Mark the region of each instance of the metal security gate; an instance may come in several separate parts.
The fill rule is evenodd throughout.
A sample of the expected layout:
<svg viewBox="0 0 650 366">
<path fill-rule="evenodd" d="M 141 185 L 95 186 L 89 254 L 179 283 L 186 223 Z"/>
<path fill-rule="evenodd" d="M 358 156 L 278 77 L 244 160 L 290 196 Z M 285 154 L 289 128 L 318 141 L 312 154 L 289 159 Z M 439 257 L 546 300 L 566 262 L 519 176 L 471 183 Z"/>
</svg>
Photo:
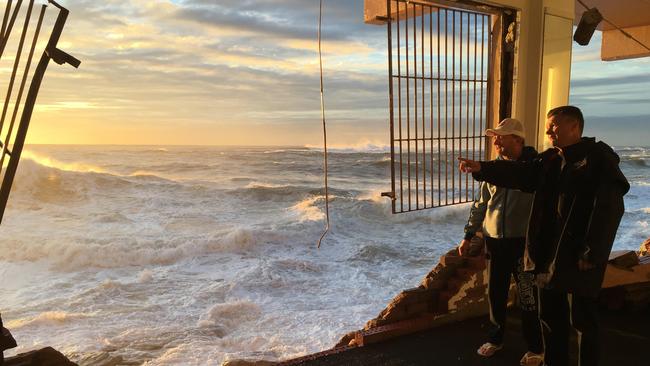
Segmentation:
<svg viewBox="0 0 650 366">
<path fill-rule="evenodd" d="M 401 213 L 473 201 L 477 184 L 468 175 L 462 174 L 457 170 L 458 156 L 482 160 L 486 155 L 486 143 L 483 132 L 489 121 L 488 101 L 491 81 L 490 74 L 491 23 L 490 14 L 464 9 L 447 8 L 424 1 L 387 0 L 388 48 L 391 140 L 391 191 L 382 195 L 391 197 L 393 213 Z"/>
<path fill-rule="evenodd" d="M 3 3 L 5 10 L 0 31 L 0 92 L 7 90 L 0 118 L 0 176 L 2 182 L 0 188 L 0 223 L 3 216 L 24 144 L 31 117 L 41 83 L 50 60 L 60 64 L 68 63 L 76 68 L 81 62 L 56 47 L 66 22 L 68 11 L 52 0 L 47 1 L 59 11 L 39 62 L 33 72 L 31 68 L 32 60 L 36 49 L 39 45 L 39 36 L 42 32 L 47 6 L 43 4 L 35 7 L 35 1 L 7 0 Z M 23 92 L 30 76 L 31 81 L 26 97 L 23 102 Z M 5 50 L 11 50 L 11 57 L 5 57 Z M 20 119 L 16 125 L 18 113 L 22 112 Z M 20 24 L 19 29 L 13 30 L 15 24 Z"/>
</svg>

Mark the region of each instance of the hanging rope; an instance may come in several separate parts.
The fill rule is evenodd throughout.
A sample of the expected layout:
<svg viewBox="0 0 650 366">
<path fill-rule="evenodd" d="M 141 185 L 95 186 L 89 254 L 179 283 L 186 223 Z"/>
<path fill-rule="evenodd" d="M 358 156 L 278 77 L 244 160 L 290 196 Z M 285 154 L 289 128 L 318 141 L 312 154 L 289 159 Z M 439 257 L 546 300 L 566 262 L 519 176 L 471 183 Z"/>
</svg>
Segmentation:
<svg viewBox="0 0 650 366">
<path fill-rule="evenodd" d="M 319 238 L 317 248 L 320 248 L 322 240 L 326 236 L 330 229 L 329 206 L 328 181 L 328 161 L 327 138 L 327 133 L 325 115 L 324 95 L 323 78 L 323 72 L 322 51 L 321 44 L 323 4 L 323 0 L 320 0 L 318 31 L 318 49 L 319 55 L 320 77 L 320 94 L 321 116 L 323 127 L 324 151 L 324 176 L 325 198 L 326 222 L 325 230 Z"/>
<path fill-rule="evenodd" d="M 608 23 L 613 27 L 620 31 L 622 34 L 634 41 L 647 50 L 650 51 L 650 48 L 620 27 L 616 25 L 612 22 L 603 16 L 603 20 Z M 583 1 L 579 0 L 577 0 L 586 10 L 590 10 L 590 9 Z"/>
</svg>

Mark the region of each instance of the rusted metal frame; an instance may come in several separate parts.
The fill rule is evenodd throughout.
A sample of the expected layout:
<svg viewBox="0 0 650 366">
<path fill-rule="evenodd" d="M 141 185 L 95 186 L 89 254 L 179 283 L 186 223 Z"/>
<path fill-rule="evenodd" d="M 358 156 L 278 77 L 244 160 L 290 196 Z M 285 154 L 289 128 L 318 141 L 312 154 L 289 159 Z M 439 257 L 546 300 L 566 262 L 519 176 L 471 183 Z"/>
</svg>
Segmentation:
<svg viewBox="0 0 650 366">
<path fill-rule="evenodd" d="M 469 13 L 467 15 L 467 47 L 466 51 L 467 63 L 467 76 L 466 93 L 467 91 L 466 100 L 466 134 L 467 138 L 466 143 L 466 151 L 465 149 L 466 158 L 469 158 L 469 129 L 470 93 L 470 35 L 471 23 L 470 25 L 471 17 Z M 469 174 L 466 174 L 465 177 L 466 181 L 465 188 L 465 201 L 469 201 Z"/>
<path fill-rule="evenodd" d="M 475 139 L 481 139 L 485 137 L 483 136 L 472 136 L 468 137 L 462 136 L 456 136 L 454 137 L 443 137 L 439 140 L 456 140 Z M 411 139 L 407 140 L 412 142 L 415 141 L 421 142 L 419 141 L 429 141 L 429 138 L 421 137 L 417 139 Z M 400 139 L 396 139 L 397 142 Z M 407 141 L 405 138 L 403 141 Z"/>
<path fill-rule="evenodd" d="M 400 78 L 404 79 L 419 80 L 425 80 L 423 81 L 431 80 L 452 81 L 460 82 L 462 81 L 467 82 L 468 80 L 467 78 L 463 79 L 457 78 L 454 79 L 450 78 L 440 78 L 421 76 L 401 76 Z M 489 80 L 487 80 L 469 79 L 470 82 L 486 82 Z M 393 75 L 394 79 L 400 77 L 397 75 Z"/>
<path fill-rule="evenodd" d="M 402 156 L 403 158 L 402 133 L 402 79 L 398 77 L 397 80 L 397 89 L 399 89 L 397 100 L 398 107 L 399 135 L 400 140 L 399 145 L 399 188 L 400 212 L 404 211 L 404 166 Z M 400 76 L 402 73 L 402 60 L 400 39 L 401 41 L 400 32 L 399 5 L 399 1 L 396 1 L 397 9 L 397 72 Z"/>
<path fill-rule="evenodd" d="M 488 49 L 487 50 L 487 68 L 488 82 L 486 86 L 487 90 L 486 109 L 485 107 L 486 118 L 485 122 L 486 126 L 492 126 L 491 115 L 489 105 L 492 98 L 491 93 L 492 93 L 491 82 L 492 59 L 491 55 L 493 54 L 492 50 L 493 44 L 492 37 L 493 39 L 491 23 L 489 16 L 486 16 L 485 23 L 487 30 Z M 487 157 L 488 148 L 488 141 L 487 137 L 484 138 L 485 144 L 485 153 Z"/>
<path fill-rule="evenodd" d="M 2 156 L 0 159 L 0 170 L 3 165 L 6 155 L 10 153 L 8 148 L 17 115 L 28 76 L 31 66 L 36 45 L 38 40 L 46 9 L 46 5 L 42 5 L 33 38 L 27 61 L 21 82 L 18 95 L 14 107 L 14 109 L 11 120 L 3 147 Z"/>
<path fill-rule="evenodd" d="M 458 125 L 459 137 L 463 135 L 463 65 L 463 13 L 461 10 L 460 14 L 459 25 L 459 59 L 459 105 L 459 112 Z M 463 175 L 461 171 L 457 169 L 458 178 L 459 198 L 459 203 L 463 201 L 462 197 Z M 459 157 L 462 157 L 463 152 L 463 148 L 462 139 L 460 139 L 458 153 L 459 151 Z"/>
<path fill-rule="evenodd" d="M 388 19 L 388 51 L 389 73 L 389 89 L 390 131 L 391 148 L 390 152 L 391 156 L 391 202 L 392 212 L 395 213 L 396 204 L 395 199 L 395 161 L 394 116 L 394 106 L 393 83 L 392 73 L 393 67 L 393 55 L 392 51 L 393 47 L 392 30 L 392 19 Z M 387 0 L 387 14 L 391 14 L 391 0 Z"/>
<path fill-rule="evenodd" d="M 456 51 L 455 53 L 456 45 L 456 11 L 452 9 L 452 76 L 452 80 L 456 78 Z M 456 85 L 455 81 L 452 81 L 452 118 L 451 117 L 452 125 L 452 135 L 454 138 L 456 134 L 455 129 L 456 122 L 456 118 L 455 111 L 456 113 L 455 103 Z M 452 203 L 455 203 L 455 177 L 456 175 L 454 170 L 452 170 Z M 452 139 L 452 164 L 456 161 L 455 149 L 455 139 Z"/>
<path fill-rule="evenodd" d="M 11 14 L 11 8 L 12 0 L 7 0 L 5 11 L 3 18 L 2 24 L 0 30 L 0 39 L 5 37 L 4 36 L 5 32 L 10 12 Z"/>
<path fill-rule="evenodd" d="M 68 63 L 74 67 L 79 67 L 80 61 L 72 56 L 58 49 L 57 44 L 66 22 L 69 11 L 62 7 L 53 0 L 48 1 L 60 10 L 47 45 L 35 70 L 25 103 L 13 146 L 12 151 L 0 190 L 0 222 L 1 222 L 20 158 L 24 144 L 31 117 L 33 112 L 40 87 L 50 59 L 59 64 Z"/>
<path fill-rule="evenodd" d="M 485 55 L 485 16 L 482 16 L 481 23 L 481 79 L 483 78 L 485 69 L 485 63 L 484 65 Z M 480 133 L 483 133 L 483 96 L 484 98 L 483 91 L 485 89 L 489 89 L 490 85 L 489 83 L 485 84 L 486 85 L 481 84 L 481 99 L 479 115 L 480 120 L 479 123 L 479 129 Z M 483 143 L 484 139 L 479 139 L 479 149 L 483 154 L 482 158 L 487 158 L 483 150 Z"/>
<path fill-rule="evenodd" d="M 397 1 L 409 4 L 414 4 L 434 7 L 438 9 L 453 10 L 461 9 L 466 12 L 480 14 L 489 13 L 496 14 L 500 13 L 501 9 L 484 3 L 470 1 L 458 2 L 455 0 L 437 0 L 433 1 L 421 0 L 395 0 Z"/>
<path fill-rule="evenodd" d="M 430 80 L 430 92 L 429 90 L 430 98 L 429 104 L 430 108 L 430 138 L 431 136 L 430 145 L 430 167 L 431 203 L 431 207 L 435 207 L 434 196 L 434 185 L 433 172 L 434 164 L 433 143 L 434 139 L 433 134 L 434 133 L 433 116 L 434 107 L 433 100 L 433 80 Z M 432 8 L 430 13 L 429 11 L 429 48 L 430 52 L 429 57 L 429 74 L 432 79 L 433 77 L 433 10 Z"/>
<path fill-rule="evenodd" d="M 441 145 L 440 141 L 441 135 L 441 106 L 440 102 L 441 98 L 440 75 L 441 70 L 440 63 L 440 9 L 438 9 L 437 14 L 437 72 L 438 79 L 437 84 L 437 116 L 438 138 L 437 142 L 438 148 L 438 206 L 441 205 L 442 198 L 441 177 Z"/>
<path fill-rule="evenodd" d="M 2 113 L 0 116 L 0 136 L 3 129 L 6 116 L 9 106 L 18 69 L 22 55 L 22 51 L 25 39 L 28 29 L 34 2 L 34 0 L 30 0 L 29 3 L 20 39 L 18 45 L 18 47 L 12 71 L 10 78 L 4 103 Z M 5 152 L 6 146 L 3 149 Z M 19 106 L 15 106 L 16 109 Z M 0 165 L 0 170 L 2 167 Z"/>
<path fill-rule="evenodd" d="M 514 67 L 514 51 L 507 50 L 506 47 L 502 47 L 501 58 L 500 86 L 499 97 L 499 121 L 511 116 L 512 108 L 512 101 L 514 82 L 514 75 L 513 71 Z M 505 39 L 510 24 L 516 21 L 516 17 L 515 13 L 508 14 L 505 11 L 502 15 L 503 23 L 502 32 L 499 36 L 501 40 Z"/>
<path fill-rule="evenodd" d="M 476 79 L 478 58 L 477 59 L 478 27 L 478 15 L 474 14 L 474 70 L 474 75 L 473 79 Z M 477 84 L 475 80 L 473 83 L 473 136 L 476 137 L 476 97 L 477 95 L 476 90 Z M 476 161 L 476 141 L 474 138 L 472 141 L 472 160 Z M 472 179 L 472 198 L 475 199 L 476 189 L 476 180 Z M 482 101 L 478 102 L 482 104 Z M 479 132 L 482 133 L 482 131 Z"/>
<path fill-rule="evenodd" d="M 11 17 L 7 26 L 4 31 L 1 39 L 0 40 L 0 59 L 3 54 L 11 34 L 14 25 L 16 20 L 22 4 L 22 0 L 18 0 L 14 9 Z"/>
<path fill-rule="evenodd" d="M 445 81 L 445 204 L 449 204 L 449 161 L 448 163 L 449 155 L 449 147 L 447 139 L 449 135 L 449 110 L 448 106 L 449 102 L 449 81 Z M 445 9 L 445 78 L 449 78 L 449 62 L 448 57 L 449 53 L 447 52 L 449 49 L 449 30 L 448 32 L 449 24 L 449 10 Z"/>
<path fill-rule="evenodd" d="M 408 13 L 405 22 L 405 42 L 406 46 L 405 53 L 407 84 L 406 96 L 407 98 L 407 104 L 406 108 L 407 114 L 407 171 L 408 210 L 410 211 L 412 209 L 411 194 L 411 155 L 410 132 L 410 80 L 408 77 L 410 73 L 409 62 L 409 46 L 410 48 L 409 39 L 409 20 Z M 408 3 L 406 8 L 408 11 Z"/>
<path fill-rule="evenodd" d="M 422 145 L 423 183 L 422 185 L 423 189 L 423 205 L 426 209 L 426 199 L 427 195 L 426 180 L 426 169 L 427 165 L 426 154 L 426 143 L 424 140 Z M 420 51 L 421 59 L 421 72 L 424 77 L 425 73 L 425 59 L 424 26 L 424 6 L 421 6 L 422 13 L 421 20 L 421 53 Z M 425 112 L 425 83 L 424 80 L 421 84 L 422 90 L 421 95 L 422 127 L 422 134 L 425 139 L 426 137 L 426 132 L 425 121 L 426 117 Z"/>
<path fill-rule="evenodd" d="M 418 134 L 418 90 L 417 75 L 418 71 L 417 58 L 417 49 L 418 45 L 417 40 L 417 18 L 416 5 L 413 8 L 413 64 L 414 75 L 417 77 L 414 81 L 414 129 L 416 142 L 415 145 L 415 203 L 416 209 L 419 208 L 419 157 L 417 140 L 419 135 Z"/>
<path fill-rule="evenodd" d="M 422 208 L 414 209 L 413 209 L 409 211 L 400 212 L 403 213 L 420 211 L 424 211 L 432 208 L 430 207 L 420 207 Z M 459 204 L 458 202 L 454 203 L 448 203 L 439 205 L 433 208 L 449 207 L 452 206 Z"/>
</svg>

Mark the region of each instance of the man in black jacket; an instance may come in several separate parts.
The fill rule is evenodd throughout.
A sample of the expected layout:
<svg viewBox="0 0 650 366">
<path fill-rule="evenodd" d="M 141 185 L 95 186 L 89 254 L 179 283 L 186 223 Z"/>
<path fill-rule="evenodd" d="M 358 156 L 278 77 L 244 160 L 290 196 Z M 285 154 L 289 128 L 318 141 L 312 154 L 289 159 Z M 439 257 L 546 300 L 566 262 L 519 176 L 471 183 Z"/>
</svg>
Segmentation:
<svg viewBox="0 0 650 366">
<path fill-rule="evenodd" d="M 624 212 L 623 196 L 630 188 L 618 165 L 620 159 L 609 146 L 592 138 L 583 138 L 584 118 L 579 108 L 571 106 L 564 106 L 550 110 L 547 115 L 546 134 L 553 146 L 528 163 L 505 161 L 477 162 L 460 158 L 460 170 L 472 173 L 475 179 L 535 193 L 527 231 L 525 261 L 526 270 L 535 273 L 539 283 L 543 288 L 540 292 L 540 316 L 545 325 L 546 362 L 550 366 L 566 366 L 569 361 L 569 333 L 570 323 L 579 333 L 579 366 L 597 365 L 599 348 L 597 314 L 597 297 L 602 284 L 607 262 L 620 221 Z"/>
</svg>

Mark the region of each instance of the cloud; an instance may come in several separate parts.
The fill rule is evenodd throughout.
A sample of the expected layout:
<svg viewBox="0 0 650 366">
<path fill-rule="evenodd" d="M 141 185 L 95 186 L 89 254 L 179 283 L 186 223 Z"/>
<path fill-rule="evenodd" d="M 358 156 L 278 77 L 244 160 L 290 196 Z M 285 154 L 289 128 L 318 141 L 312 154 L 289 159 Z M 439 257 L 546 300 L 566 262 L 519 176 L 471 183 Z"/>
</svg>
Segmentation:
<svg viewBox="0 0 650 366">
<path fill-rule="evenodd" d="M 42 87 L 30 136 L 40 142 L 95 143 L 114 136 L 104 131 L 110 129 L 122 140 L 190 144 L 195 143 L 283 143 L 302 144 L 313 140 L 320 121 L 320 105 L 317 42 L 318 1 L 287 0 L 60 0 L 71 11 L 59 47 L 82 60 L 80 69 L 51 64 Z M 325 99 L 328 117 L 333 125 L 338 125 L 343 145 L 364 138 L 363 134 L 386 134 L 388 114 L 386 27 L 363 24 L 363 0 L 327 0 L 324 7 L 323 32 Z M 625 114 L 641 115 L 649 94 L 646 59 L 607 64 L 596 60 L 598 33 L 590 46 L 574 50 L 577 61 L 574 65 L 571 99 L 593 115 L 610 115 L 617 112 L 613 105 L 625 105 Z M 50 11 L 47 26 L 52 26 L 54 12 Z M 6 73 L 5 63 L 2 59 L 0 73 Z M 74 135 L 80 128 L 88 131 L 83 135 Z M 54 135 L 52 129 L 69 132 Z M 350 131 L 343 133 L 345 124 Z"/>
<path fill-rule="evenodd" d="M 650 80 L 650 73 L 642 73 L 644 74 L 624 75 L 614 76 L 602 78 L 583 79 L 571 80 L 571 87 L 576 88 L 581 88 L 588 87 L 593 88 L 600 87 L 604 88 L 607 87 L 624 85 L 633 84 L 639 84 L 640 81 L 646 80 Z"/>
</svg>

